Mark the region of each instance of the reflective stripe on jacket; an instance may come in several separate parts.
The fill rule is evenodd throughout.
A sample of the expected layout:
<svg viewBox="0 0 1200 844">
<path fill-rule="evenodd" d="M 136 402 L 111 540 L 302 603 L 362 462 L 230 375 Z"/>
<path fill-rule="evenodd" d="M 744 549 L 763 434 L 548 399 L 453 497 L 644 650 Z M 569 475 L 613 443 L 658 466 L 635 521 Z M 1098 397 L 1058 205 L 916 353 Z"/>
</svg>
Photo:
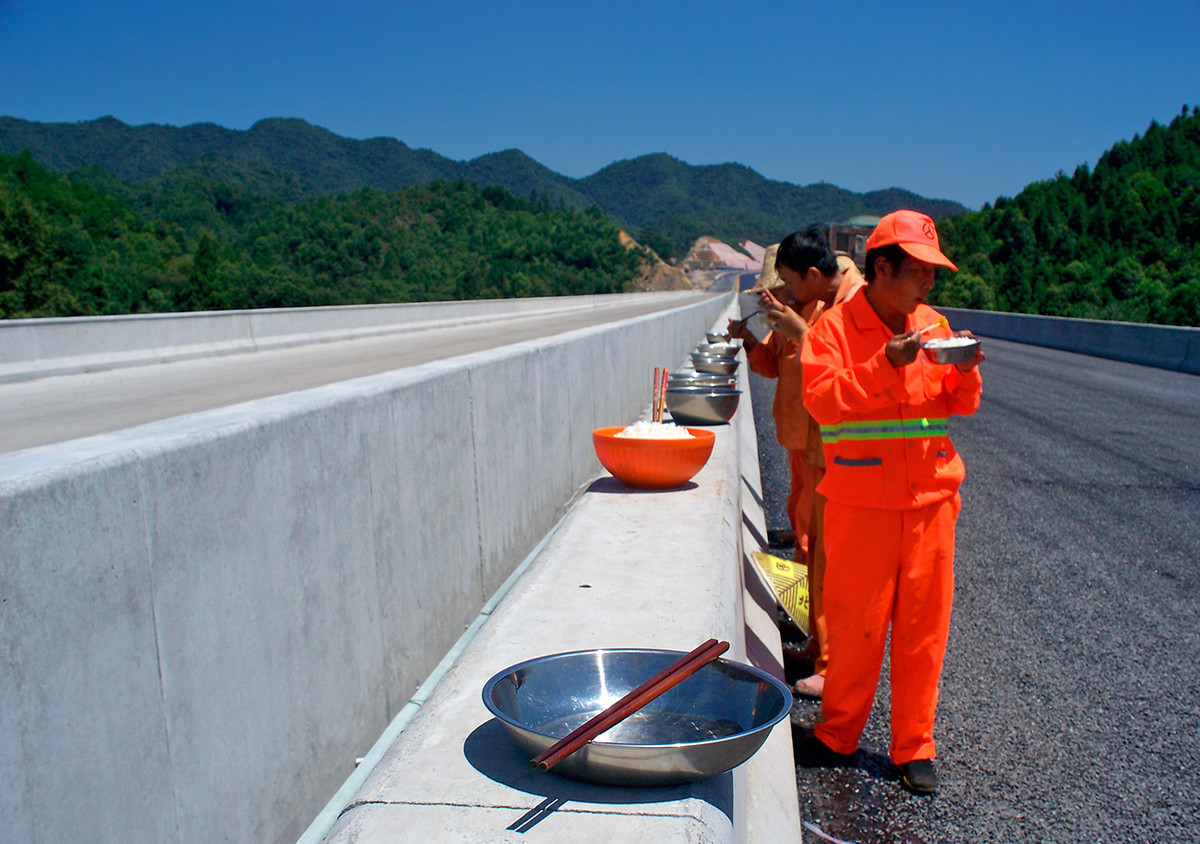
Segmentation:
<svg viewBox="0 0 1200 844">
<path fill-rule="evenodd" d="M 909 509 L 925 506 L 956 494 L 964 475 L 964 467 L 947 433 L 947 419 L 953 415 L 969 415 L 978 408 L 982 389 L 978 367 L 964 373 L 954 366 L 933 364 L 922 354 L 910 365 L 895 368 L 886 358 L 885 346 L 894 334 L 879 318 L 864 294 L 828 310 L 806 336 L 802 351 L 804 405 L 820 426 L 827 473 L 817 490 L 829 499 L 854 506 L 884 509 Z M 906 331 L 932 324 L 941 315 L 923 304 L 907 318 Z M 931 335 L 949 336 L 950 331 L 938 328 Z"/>
</svg>

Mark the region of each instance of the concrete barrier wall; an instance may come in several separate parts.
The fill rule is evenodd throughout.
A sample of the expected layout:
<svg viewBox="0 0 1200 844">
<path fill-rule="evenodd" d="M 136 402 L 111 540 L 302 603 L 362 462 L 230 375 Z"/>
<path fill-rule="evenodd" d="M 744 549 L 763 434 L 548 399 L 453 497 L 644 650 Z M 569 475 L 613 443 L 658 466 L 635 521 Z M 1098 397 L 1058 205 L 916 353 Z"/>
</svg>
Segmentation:
<svg viewBox="0 0 1200 844">
<path fill-rule="evenodd" d="M 128 431 L 0 456 L 0 771 L 0 836 L 11 841 L 293 842 L 506 576 L 561 516 L 564 506 L 599 469 L 589 441 L 592 428 L 633 420 L 648 401 L 650 371 L 664 362 L 681 362 L 730 299 L 698 294 L 674 310 L 593 329 L 147 425 Z"/>
<path fill-rule="evenodd" d="M 301 344 L 334 341 L 409 330 L 503 318 L 521 314 L 553 312 L 589 308 L 613 299 L 615 295 L 581 296 L 357 306 L 40 319 L 0 320 L 0 382 L 19 380 L 216 355 L 243 353 Z M 616 295 L 646 297 L 679 295 L 670 293 Z"/>
<path fill-rule="evenodd" d="M 359 785 L 341 796 L 326 823 L 308 831 L 303 840 L 331 844 L 384 844 L 397 841 L 519 842 L 591 841 L 792 844 L 803 838 L 789 722 L 779 723 L 749 761 L 726 773 L 693 783 L 651 788 L 582 783 L 536 770 L 485 708 L 480 694 L 489 677 L 508 666 L 542 655 L 594 648 L 664 648 L 687 651 L 711 636 L 730 642 L 728 657 L 784 678 L 775 596 L 750 557 L 766 543 L 756 438 L 745 367 L 741 367 L 742 401 L 730 424 L 711 427 L 716 442 L 709 460 L 688 485 L 666 491 L 630 490 L 604 474 L 580 497 L 505 596 L 456 654 L 452 664 L 398 733 L 378 755 L 378 764 L 365 763 L 353 776 Z"/>
<path fill-rule="evenodd" d="M 1163 326 L 1134 323 L 1078 319 L 939 307 L 955 329 L 970 330 L 984 337 L 991 337 L 1194 374 L 1200 374 L 1200 328 Z"/>
</svg>

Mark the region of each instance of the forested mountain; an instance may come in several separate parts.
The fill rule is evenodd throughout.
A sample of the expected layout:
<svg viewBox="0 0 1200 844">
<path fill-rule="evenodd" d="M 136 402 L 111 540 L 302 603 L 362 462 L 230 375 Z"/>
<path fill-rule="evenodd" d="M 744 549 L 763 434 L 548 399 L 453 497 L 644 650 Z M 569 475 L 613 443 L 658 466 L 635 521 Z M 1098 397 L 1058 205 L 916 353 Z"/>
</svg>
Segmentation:
<svg viewBox="0 0 1200 844">
<path fill-rule="evenodd" d="M 1073 174 L 1031 184 L 1013 198 L 1000 198 L 993 205 L 938 222 L 942 245 L 960 267 L 958 274 L 945 274 L 935 291 L 936 300 L 945 305 L 1052 315 L 1200 326 L 1200 107 L 1185 108 L 1166 128 L 1154 121 L 1142 136 L 1117 143 L 1099 158 L 1094 170 L 1080 165 Z"/>
<path fill-rule="evenodd" d="M 458 175 L 451 161 L 426 150 L 412 150 L 400 142 L 388 139 L 351 141 L 297 119 L 269 119 L 258 122 L 248 131 L 230 130 L 207 122 L 180 128 L 154 124 L 132 127 L 112 117 L 77 123 L 38 123 L 0 116 L 0 152 L 14 155 L 27 150 L 46 168 L 63 174 L 95 164 L 125 182 L 141 183 L 161 177 L 180 166 L 208 156 L 211 168 L 224 162 L 292 173 L 303 179 L 308 193 L 296 198 L 304 201 L 369 186 L 384 191 L 425 184 L 437 179 L 456 179 Z"/>
<path fill-rule="evenodd" d="M 682 253 L 700 235 L 768 244 L 809 221 L 833 221 L 910 206 L 937 218 L 944 247 L 961 269 L 940 277 L 933 301 L 950 306 L 1200 326 L 1200 108 L 1184 109 L 1167 127 L 1153 122 L 1144 134 L 1116 143 L 1090 170 L 1086 165 L 971 212 L 952 202 L 923 199 L 899 188 L 859 195 L 825 183 L 802 187 L 769 181 L 740 164 L 694 167 L 661 153 L 615 163 L 584 179 L 568 180 L 513 149 L 460 163 L 391 139 L 348 140 L 299 120 L 264 120 L 243 133 L 211 125 L 130 127 L 111 118 L 76 124 L 40 124 L 0 117 L 0 153 L 28 149 L 32 155 L 0 155 L 0 317 L 353 303 L 623 290 L 650 257 L 620 248 L 616 224 L 662 252 Z"/>
<path fill-rule="evenodd" d="M 460 162 L 383 137 L 360 141 L 341 137 L 299 119 L 265 119 L 243 132 L 203 123 L 180 128 L 160 125 L 129 126 L 111 117 L 79 123 L 38 123 L 0 116 L 0 153 L 15 155 L 28 150 L 41 165 L 62 174 L 97 166 L 122 181 L 136 184 L 185 179 L 199 173 L 212 180 L 233 181 L 261 194 L 295 203 L 369 187 L 382 191 L 423 186 L 434 180 L 466 180 L 481 185 L 501 185 L 518 197 L 543 199 L 556 206 L 579 209 L 597 205 L 633 235 L 659 244 L 674 257 L 681 257 L 699 236 L 710 235 L 736 243 L 749 239 L 766 245 L 812 222 L 838 222 L 860 214 L 881 214 L 899 207 L 917 208 L 936 218 L 965 210 L 964 206 L 947 200 L 928 200 L 897 188 L 860 195 L 823 182 L 805 187 L 770 180 L 742 165 L 692 166 L 660 153 L 615 163 L 579 181 L 559 175 L 514 149 Z"/>
<path fill-rule="evenodd" d="M 646 250 L 625 248 L 615 224 L 594 207 L 581 211 L 513 197 L 505 188 L 441 181 L 387 193 L 369 188 L 295 204 L 254 191 L 263 179 L 304 192 L 279 172 L 240 165 L 244 181 L 218 181 L 208 178 L 207 166 L 225 167 L 206 158 L 155 182 L 131 186 L 99 172 L 88 182 L 48 172 L 28 155 L 0 156 L 0 318 L 442 300 L 616 292 L 627 288 L 653 258 Z"/>
<path fill-rule="evenodd" d="M 920 210 L 937 219 L 966 210 L 959 203 L 943 200 L 929 200 L 898 188 L 858 194 L 824 182 L 803 187 L 767 180 L 751 169 L 737 164 L 692 166 L 665 154 L 654 154 L 614 163 L 579 182 L 581 189 L 628 231 L 647 244 L 663 237 L 677 247 L 691 244 L 698 235 L 709 235 L 736 245 L 747 238 L 764 245 L 780 241 L 787 234 L 813 222 L 841 222 L 857 215 L 882 215 L 902 207 Z"/>
</svg>

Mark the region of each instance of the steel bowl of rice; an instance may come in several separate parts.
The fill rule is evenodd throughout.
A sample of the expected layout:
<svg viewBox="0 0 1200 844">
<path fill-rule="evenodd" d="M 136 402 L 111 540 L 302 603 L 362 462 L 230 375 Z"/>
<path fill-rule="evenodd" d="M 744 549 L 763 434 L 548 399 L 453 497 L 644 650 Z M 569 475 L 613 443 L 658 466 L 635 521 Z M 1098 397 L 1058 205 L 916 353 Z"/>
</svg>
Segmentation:
<svg viewBox="0 0 1200 844">
<path fill-rule="evenodd" d="M 971 337 L 962 336 L 958 337 L 936 338 L 925 341 L 921 347 L 928 359 L 937 364 L 955 364 L 968 362 L 974 358 L 977 349 L 980 344 L 978 340 Z"/>
</svg>

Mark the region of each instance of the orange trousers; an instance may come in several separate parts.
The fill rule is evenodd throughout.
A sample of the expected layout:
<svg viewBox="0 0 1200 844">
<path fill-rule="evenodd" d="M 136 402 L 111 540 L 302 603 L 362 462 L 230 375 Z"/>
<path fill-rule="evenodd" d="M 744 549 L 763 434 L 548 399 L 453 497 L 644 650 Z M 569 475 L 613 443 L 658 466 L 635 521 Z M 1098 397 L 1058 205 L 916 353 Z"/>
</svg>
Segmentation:
<svg viewBox="0 0 1200 844">
<path fill-rule="evenodd" d="M 824 582 L 827 559 L 824 542 L 823 527 L 826 499 L 815 487 L 824 475 L 824 469 L 813 467 L 814 473 L 814 487 L 808 527 L 808 544 L 809 634 L 814 640 L 816 651 L 813 670 L 813 675 L 825 675 L 829 661 L 828 638 L 824 606 Z"/>
<path fill-rule="evenodd" d="M 790 525 L 796 536 L 795 555 L 796 562 L 805 562 L 809 547 L 808 535 L 811 504 L 815 482 L 815 468 L 805 460 L 805 451 L 801 449 L 787 449 L 790 488 L 786 506 Z"/>
<path fill-rule="evenodd" d="M 952 605 L 955 522 L 961 505 L 959 495 L 916 510 L 884 510 L 860 508 L 830 501 L 825 506 L 824 541 L 827 558 L 823 594 L 830 656 L 822 699 L 822 719 L 813 733 L 835 752 L 854 753 L 874 702 L 889 625 L 891 629 L 891 759 L 897 764 L 936 756 L 933 728 Z"/>
</svg>

